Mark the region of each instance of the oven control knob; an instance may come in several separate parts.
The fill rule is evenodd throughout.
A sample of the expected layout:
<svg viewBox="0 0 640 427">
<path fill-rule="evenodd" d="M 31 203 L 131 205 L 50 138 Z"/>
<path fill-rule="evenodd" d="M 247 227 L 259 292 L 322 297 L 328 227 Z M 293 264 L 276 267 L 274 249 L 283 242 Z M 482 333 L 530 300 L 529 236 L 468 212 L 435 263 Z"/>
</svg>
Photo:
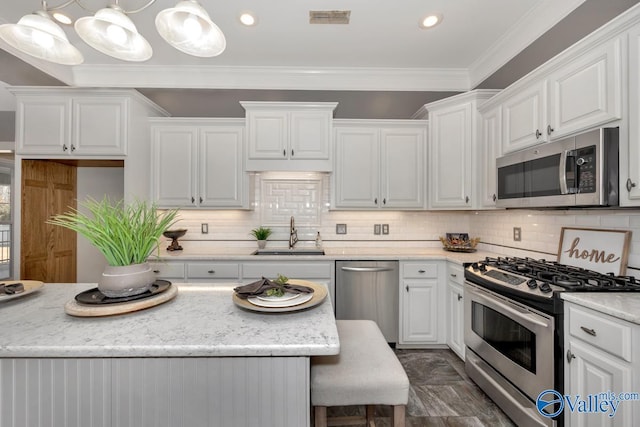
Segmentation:
<svg viewBox="0 0 640 427">
<path fill-rule="evenodd" d="M 539 286 L 538 285 L 537 281 L 534 279 L 529 279 L 527 282 L 527 286 L 531 289 L 534 289 Z"/>
<path fill-rule="evenodd" d="M 471 268 L 475 271 L 478 271 L 479 267 L 477 262 L 475 262 L 471 264 Z"/>
<path fill-rule="evenodd" d="M 539 286 L 539 288 L 542 292 L 547 293 L 551 292 L 552 291 L 551 286 L 547 283 L 543 283 L 543 284 Z"/>
<path fill-rule="evenodd" d="M 487 270 L 486 265 L 482 264 L 479 264 L 479 270 L 482 272 L 486 272 Z"/>
</svg>

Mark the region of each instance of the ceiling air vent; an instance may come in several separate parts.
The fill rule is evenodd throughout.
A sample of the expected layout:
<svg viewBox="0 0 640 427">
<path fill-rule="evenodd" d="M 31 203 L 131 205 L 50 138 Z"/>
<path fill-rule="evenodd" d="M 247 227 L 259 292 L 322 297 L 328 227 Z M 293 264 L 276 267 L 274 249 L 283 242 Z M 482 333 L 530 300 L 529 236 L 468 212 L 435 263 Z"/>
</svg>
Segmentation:
<svg viewBox="0 0 640 427">
<path fill-rule="evenodd" d="M 346 11 L 335 10 L 331 11 L 309 11 L 309 24 L 349 24 L 350 16 L 351 11 Z"/>
</svg>

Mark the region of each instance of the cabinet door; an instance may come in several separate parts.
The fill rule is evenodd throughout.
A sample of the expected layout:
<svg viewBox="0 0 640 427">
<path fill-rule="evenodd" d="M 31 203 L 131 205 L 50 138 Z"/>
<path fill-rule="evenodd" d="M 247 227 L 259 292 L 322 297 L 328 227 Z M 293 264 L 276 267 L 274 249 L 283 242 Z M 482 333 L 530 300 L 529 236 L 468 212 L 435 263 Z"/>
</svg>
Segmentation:
<svg viewBox="0 0 640 427">
<path fill-rule="evenodd" d="M 289 157 L 288 148 L 288 129 L 287 122 L 288 112 L 278 110 L 276 111 L 247 111 L 248 153 L 249 159 L 285 159 Z"/>
<path fill-rule="evenodd" d="M 243 127 L 222 126 L 220 127 L 204 127 L 199 130 L 199 154 L 198 158 L 199 164 L 199 186 L 198 202 L 200 207 L 245 207 L 247 177 L 243 169 Z"/>
<path fill-rule="evenodd" d="M 112 98 L 104 97 L 81 97 L 73 100 L 73 112 L 72 119 L 73 127 L 70 151 L 72 155 L 126 155 L 127 125 L 127 100 L 123 98 Z"/>
<path fill-rule="evenodd" d="M 340 208 L 376 208 L 379 204 L 379 151 L 378 130 L 367 128 L 338 128 L 336 132 L 336 170 L 334 175 L 335 183 L 335 207 Z"/>
<path fill-rule="evenodd" d="M 402 303 L 401 331 L 400 338 L 401 343 L 412 344 L 434 344 L 438 342 L 438 313 L 437 280 L 425 280 L 411 281 L 405 280 L 402 285 L 401 293 Z"/>
<path fill-rule="evenodd" d="M 290 159 L 294 160 L 298 159 L 327 160 L 330 158 L 330 142 L 331 120 L 331 114 L 327 112 L 299 111 L 301 112 L 292 111 L 289 116 L 290 121 L 289 134 L 289 151 Z"/>
<path fill-rule="evenodd" d="M 18 154 L 54 154 L 58 155 L 67 153 L 70 147 L 71 123 L 71 99 L 62 97 L 52 97 L 22 96 L 18 103 L 17 114 L 17 130 L 16 141 Z"/>
<path fill-rule="evenodd" d="M 615 357 L 602 352 L 596 348 L 576 339 L 570 339 L 568 349 L 574 357 L 570 363 L 565 362 L 565 370 L 568 374 L 570 380 L 565 382 L 565 393 L 573 398 L 577 395 L 586 401 L 587 395 L 608 392 L 619 393 L 634 390 L 632 382 L 633 374 L 630 365 L 623 362 Z M 567 425 L 573 427 L 598 426 L 611 426 L 630 427 L 634 425 L 632 416 L 633 406 L 638 402 L 624 401 L 620 404 L 614 417 L 610 417 L 606 414 L 601 414 L 572 412 L 565 406 L 564 412 Z"/>
<path fill-rule="evenodd" d="M 478 193 L 481 207 L 486 208 L 495 207 L 495 203 L 497 199 L 496 159 L 501 156 L 501 107 L 496 108 L 487 112 L 482 115 L 482 136 L 480 149 L 476 152 L 480 156 L 479 167 Z"/>
<path fill-rule="evenodd" d="M 542 81 L 534 84 L 530 87 L 526 88 L 504 102 L 502 106 L 503 145 L 502 150 L 505 154 L 547 141 L 546 126 L 546 81 Z"/>
<path fill-rule="evenodd" d="M 383 129 L 380 134 L 381 156 L 381 206 L 388 208 L 424 208 L 424 161 L 425 129 Z"/>
<path fill-rule="evenodd" d="M 471 208 L 471 187 L 472 181 L 471 152 L 473 114 L 471 102 L 466 104 L 432 112 L 430 118 L 430 158 L 429 162 L 430 180 L 430 208 Z"/>
<path fill-rule="evenodd" d="M 640 97 L 640 25 L 638 25 L 631 30 L 629 37 L 629 84 L 628 89 L 629 93 L 628 97 L 629 101 L 629 138 L 620 138 L 620 204 L 623 206 L 636 206 L 640 205 L 640 142 Z"/>
<path fill-rule="evenodd" d="M 613 120 L 621 118 L 622 102 L 622 76 L 621 39 L 617 38 L 605 44 L 589 51 L 559 70 L 549 78 L 550 110 L 548 127 L 546 131 L 551 138 L 556 138 L 578 131 L 600 125 Z"/>
<path fill-rule="evenodd" d="M 464 360 L 465 349 L 464 338 L 464 313 L 463 288 L 450 279 L 447 286 L 447 299 L 448 319 L 447 344 L 460 358 Z"/>
<path fill-rule="evenodd" d="M 198 192 L 196 180 L 196 159 L 197 129 L 183 126 L 164 126 L 153 128 L 151 148 L 152 160 L 152 187 L 153 199 L 160 207 L 195 207 L 197 203 Z"/>
</svg>

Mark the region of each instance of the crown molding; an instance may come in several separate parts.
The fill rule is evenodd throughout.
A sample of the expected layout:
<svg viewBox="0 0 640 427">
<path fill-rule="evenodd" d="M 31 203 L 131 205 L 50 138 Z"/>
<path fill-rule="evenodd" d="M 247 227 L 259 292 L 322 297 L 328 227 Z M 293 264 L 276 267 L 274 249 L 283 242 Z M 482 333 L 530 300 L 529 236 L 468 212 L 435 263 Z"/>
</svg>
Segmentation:
<svg viewBox="0 0 640 427">
<path fill-rule="evenodd" d="M 317 90 L 434 91 L 465 91 L 469 89 L 468 71 L 464 69 L 424 69 L 384 68 L 296 67 L 250 67 L 200 66 L 169 66 L 116 64 L 99 66 L 91 65 L 81 65 L 73 67 L 74 80 L 73 85 L 79 87 L 108 87 L 242 89 Z"/>
<path fill-rule="evenodd" d="M 475 87 L 490 76 L 564 18 L 586 0 L 544 0 L 520 19 L 495 43 L 480 56 L 469 68 L 470 88 Z"/>
</svg>

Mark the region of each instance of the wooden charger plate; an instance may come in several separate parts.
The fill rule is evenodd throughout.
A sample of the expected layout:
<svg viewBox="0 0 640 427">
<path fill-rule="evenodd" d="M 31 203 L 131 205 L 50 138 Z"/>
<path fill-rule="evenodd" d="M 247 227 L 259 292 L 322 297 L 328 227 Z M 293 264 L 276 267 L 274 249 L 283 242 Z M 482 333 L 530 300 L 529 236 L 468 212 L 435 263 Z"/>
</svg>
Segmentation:
<svg viewBox="0 0 640 427">
<path fill-rule="evenodd" d="M 178 292 L 178 287 L 172 284 L 166 291 L 151 297 L 144 299 L 114 304 L 102 305 L 88 305 L 80 304 L 74 299 L 67 302 L 64 307 L 66 313 L 73 316 L 82 317 L 94 317 L 107 316 L 126 313 L 146 309 L 166 302 L 174 298 Z"/>
<path fill-rule="evenodd" d="M 313 297 L 307 302 L 297 305 L 285 307 L 265 307 L 257 306 L 244 299 L 238 297 L 234 291 L 232 296 L 233 302 L 240 307 L 252 311 L 272 313 L 290 312 L 304 310 L 318 305 L 324 301 L 328 293 L 326 286 L 303 280 L 290 279 L 287 283 L 308 286 L 314 290 Z"/>
</svg>

